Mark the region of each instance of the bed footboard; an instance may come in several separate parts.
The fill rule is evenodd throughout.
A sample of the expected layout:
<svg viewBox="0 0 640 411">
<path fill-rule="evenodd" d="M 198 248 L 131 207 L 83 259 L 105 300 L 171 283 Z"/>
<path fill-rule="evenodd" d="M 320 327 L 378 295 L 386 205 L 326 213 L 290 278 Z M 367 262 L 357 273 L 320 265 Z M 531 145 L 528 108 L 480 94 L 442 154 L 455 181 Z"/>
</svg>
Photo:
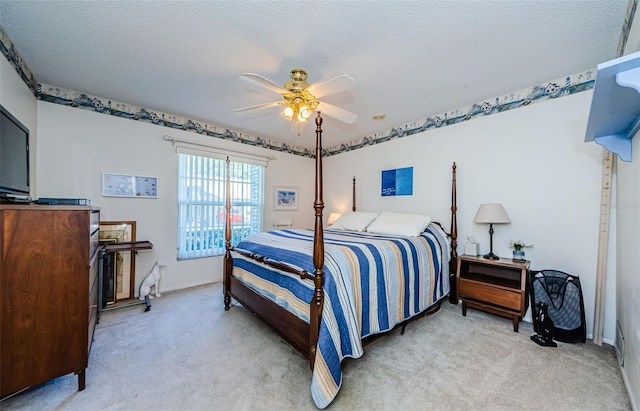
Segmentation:
<svg viewBox="0 0 640 411">
<path fill-rule="evenodd" d="M 324 204 L 323 199 L 322 156 L 322 119 L 319 111 L 315 121 L 316 125 L 316 148 L 315 155 L 316 165 L 315 198 L 314 204 L 315 218 L 313 252 L 314 271 L 312 275 L 306 271 L 297 269 L 284 263 L 272 260 L 266 257 L 235 248 L 231 244 L 231 210 L 230 195 L 226 196 L 225 211 L 225 249 L 223 287 L 225 310 L 229 310 L 232 297 L 237 300 L 254 314 L 263 320 L 273 329 L 299 351 L 309 359 L 310 367 L 314 368 L 315 355 L 324 302 L 324 293 L 323 289 L 324 277 L 324 243 L 323 214 Z M 302 278 L 314 280 L 314 292 L 309 311 L 309 323 L 305 322 L 281 307 L 258 294 L 253 291 L 232 276 L 233 264 L 232 251 L 237 252 L 247 257 L 281 270 L 298 275 Z M 226 179 L 226 192 L 230 194 L 230 160 L 227 156 Z"/>
<path fill-rule="evenodd" d="M 246 308 L 251 313 L 262 320 L 292 346 L 308 359 L 309 357 L 309 324 L 276 304 L 272 301 L 256 293 L 234 277 L 229 276 L 225 285 L 225 297 L 228 295 L 236 300 Z"/>
</svg>

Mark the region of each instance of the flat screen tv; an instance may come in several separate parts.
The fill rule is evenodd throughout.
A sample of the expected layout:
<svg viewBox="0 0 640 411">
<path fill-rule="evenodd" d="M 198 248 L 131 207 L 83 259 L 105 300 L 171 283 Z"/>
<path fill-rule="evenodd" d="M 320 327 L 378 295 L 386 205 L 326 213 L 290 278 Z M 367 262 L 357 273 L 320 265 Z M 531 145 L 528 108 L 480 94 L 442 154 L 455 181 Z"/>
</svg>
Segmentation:
<svg viewBox="0 0 640 411">
<path fill-rule="evenodd" d="M 0 197 L 4 197 L 29 196 L 30 192 L 29 155 L 29 130 L 0 104 Z"/>
</svg>

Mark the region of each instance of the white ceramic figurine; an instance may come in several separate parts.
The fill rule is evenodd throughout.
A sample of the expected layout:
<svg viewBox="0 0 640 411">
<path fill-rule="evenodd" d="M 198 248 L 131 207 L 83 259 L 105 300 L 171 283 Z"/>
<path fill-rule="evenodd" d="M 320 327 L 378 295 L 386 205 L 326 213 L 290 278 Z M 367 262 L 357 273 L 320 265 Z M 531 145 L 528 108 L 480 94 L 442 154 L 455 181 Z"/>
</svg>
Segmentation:
<svg viewBox="0 0 640 411">
<path fill-rule="evenodd" d="M 146 302 L 146 306 L 145 312 L 150 310 L 151 306 L 150 299 L 151 288 L 154 287 L 154 292 L 156 297 L 160 297 L 161 295 L 159 291 L 160 271 L 160 267 L 164 267 L 167 265 L 161 261 L 156 261 L 151 271 L 143 280 L 140 286 L 139 293 L 139 299 Z"/>
</svg>

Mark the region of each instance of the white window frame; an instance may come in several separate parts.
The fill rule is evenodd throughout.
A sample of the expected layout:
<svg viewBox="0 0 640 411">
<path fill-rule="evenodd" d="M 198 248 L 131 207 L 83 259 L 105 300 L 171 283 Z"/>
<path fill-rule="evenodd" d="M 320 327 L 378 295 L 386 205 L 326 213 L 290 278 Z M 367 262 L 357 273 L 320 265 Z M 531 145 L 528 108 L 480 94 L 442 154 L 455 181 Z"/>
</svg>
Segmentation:
<svg viewBox="0 0 640 411">
<path fill-rule="evenodd" d="M 224 238 L 226 187 L 226 153 L 182 147 L 178 147 L 178 260 L 184 260 L 222 255 L 225 251 Z M 236 245 L 243 238 L 250 234 L 262 231 L 264 216 L 264 194 L 266 161 L 229 155 L 231 161 L 230 165 L 231 187 L 232 245 Z M 211 171 L 206 175 L 197 175 L 196 169 Z"/>
</svg>

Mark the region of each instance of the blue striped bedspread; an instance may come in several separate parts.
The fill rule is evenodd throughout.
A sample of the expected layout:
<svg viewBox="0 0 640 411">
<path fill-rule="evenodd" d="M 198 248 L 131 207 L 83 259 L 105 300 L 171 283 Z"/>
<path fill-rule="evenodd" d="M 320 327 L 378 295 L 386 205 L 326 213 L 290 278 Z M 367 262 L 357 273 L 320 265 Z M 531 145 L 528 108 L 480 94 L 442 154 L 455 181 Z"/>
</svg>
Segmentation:
<svg viewBox="0 0 640 411">
<path fill-rule="evenodd" d="M 341 362 L 345 357 L 358 358 L 363 355 L 362 338 L 390 330 L 397 324 L 423 311 L 448 294 L 449 290 L 448 266 L 450 245 L 446 234 L 433 222 L 422 235 L 417 237 L 402 237 L 338 230 L 325 230 L 324 292 L 325 298 L 311 387 L 312 398 L 319 409 L 328 406 L 338 393 L 342 380 Z M 251 288 L 309 323 L 309 304 L 313 295 L 313 282 L 272 268 L 234 253 L 234 276 Z M 250 236 L 241 242 L 237 247 L 275 260 L 284 262 L 313 273 L 313 230 L 291 229 L 265 232 Z"/>
</svg>

